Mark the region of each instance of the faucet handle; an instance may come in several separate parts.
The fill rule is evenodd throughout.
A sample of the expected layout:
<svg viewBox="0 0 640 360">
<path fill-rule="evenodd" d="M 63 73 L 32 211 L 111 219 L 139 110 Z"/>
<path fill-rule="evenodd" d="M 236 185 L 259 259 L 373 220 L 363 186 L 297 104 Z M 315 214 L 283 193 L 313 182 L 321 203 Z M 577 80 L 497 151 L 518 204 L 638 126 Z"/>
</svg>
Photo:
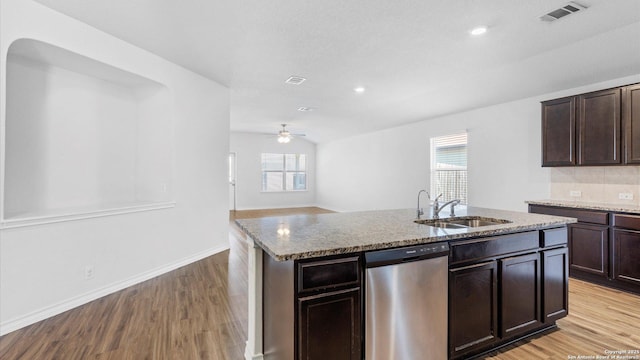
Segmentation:
<svg viewBox="0 0 640 360">
<path fill-rule="evenodd" d="M 450 205 L 450 217 L 455 217 L 455 206 L 460 204 L 461 200 L 460 199 L 456 199 L 452 201 Z"/>
<path fill-rule="evenodd" d="M 444 195 L 441 193 L 434 199 L 434 202 L 437 202 L 440 198 L 441 197 Z"/>
</svg>

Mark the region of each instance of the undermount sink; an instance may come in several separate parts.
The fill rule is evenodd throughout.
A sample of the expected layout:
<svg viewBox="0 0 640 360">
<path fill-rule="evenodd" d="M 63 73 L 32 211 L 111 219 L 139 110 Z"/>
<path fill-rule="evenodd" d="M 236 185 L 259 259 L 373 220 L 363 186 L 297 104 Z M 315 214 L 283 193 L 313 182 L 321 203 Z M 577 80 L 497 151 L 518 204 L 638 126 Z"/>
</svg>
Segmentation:
<svg viewBox="0 0 640 360">
<path fill-rule="evenodd" d="M 434 227 L 456 229 L 471 228 L 495 225 L 510 223 L 511 221 L 500 219 L 490 218 L 475 216 L 467 216 L 465 217 L 459 217 L 440 219 L 431 219 L 415 220 L 416 223 Z"/>
</svg>

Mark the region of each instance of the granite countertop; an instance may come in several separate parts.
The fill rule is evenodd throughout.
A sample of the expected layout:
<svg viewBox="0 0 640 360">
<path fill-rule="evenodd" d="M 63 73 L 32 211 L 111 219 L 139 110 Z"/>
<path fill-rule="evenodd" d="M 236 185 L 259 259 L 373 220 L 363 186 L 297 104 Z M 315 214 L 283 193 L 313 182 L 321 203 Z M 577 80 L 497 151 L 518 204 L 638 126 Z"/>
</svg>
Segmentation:
<svg viewBox="0 0 640 360">
<path fill-rule="evenodd" d="M 285 216 L 235 220 L 244 232 L 271 256 L 278 261 L 283 261 L 373 250 L 484 236 L 489 236 L 533 230 L 540 228 L 558 226 L 576 222 L 576 219 L 563 217 L 471 207 L 456 208 L 457 216 L 479 216 L 507 220 L 511 223 L 471 228 L 452 229 L 432 227 L 415 223 L 416 209 L 409 209 Z M 440 218 L 448 218 L 448 208 L 443 211 L 446 215 Z M 422 215 L 423 219 L 431 217 Z"/>
<path fill-rule="evenodd" d="M 640 214 L 640 205 L 632 205 L 614 204 L 585 202 L 566 200 L 553 200 L 549 199 L 545 200 L 526 201 L 526 203 L 533 205 L 540 205 L 561 207 L 574 208 L 597 210 L 615 212 L 621 212 L 635 214 Z"/>
</svg>

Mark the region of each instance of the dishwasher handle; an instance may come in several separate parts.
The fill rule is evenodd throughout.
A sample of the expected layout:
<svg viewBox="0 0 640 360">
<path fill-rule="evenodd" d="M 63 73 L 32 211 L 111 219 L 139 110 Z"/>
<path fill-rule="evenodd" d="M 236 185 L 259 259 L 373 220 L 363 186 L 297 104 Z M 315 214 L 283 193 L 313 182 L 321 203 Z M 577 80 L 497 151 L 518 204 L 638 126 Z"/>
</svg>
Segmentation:
<svg viewBox="0 0 640 360">
<path fill-rule="evenodd" d="M 434 244 L 429 244 L 407 247 L 375 251 L 365 253 L 365 267 L 368 268 L 418 261 L 437 257 L 448 256 L 449 254 L 449 247 L 448 243 L 436 243 Z"/>
</svg>

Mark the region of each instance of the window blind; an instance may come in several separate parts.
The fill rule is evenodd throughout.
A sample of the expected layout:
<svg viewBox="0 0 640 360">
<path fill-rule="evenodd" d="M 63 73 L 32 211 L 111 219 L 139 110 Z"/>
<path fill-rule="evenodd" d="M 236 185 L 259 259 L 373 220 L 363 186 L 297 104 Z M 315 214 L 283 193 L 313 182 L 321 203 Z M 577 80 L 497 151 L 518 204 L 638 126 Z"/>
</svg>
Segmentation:
<svg viewBox="0 0 640 360">
<path fill-rule="evenodd" d="M 433 198 L 442 193 L 441 201 L 447 201 L 455 199 L 460 199 L 463 204 L 467 203 L 467 132 L 437 137 L 431 139 L 431 193 Z"/>
</svg>

